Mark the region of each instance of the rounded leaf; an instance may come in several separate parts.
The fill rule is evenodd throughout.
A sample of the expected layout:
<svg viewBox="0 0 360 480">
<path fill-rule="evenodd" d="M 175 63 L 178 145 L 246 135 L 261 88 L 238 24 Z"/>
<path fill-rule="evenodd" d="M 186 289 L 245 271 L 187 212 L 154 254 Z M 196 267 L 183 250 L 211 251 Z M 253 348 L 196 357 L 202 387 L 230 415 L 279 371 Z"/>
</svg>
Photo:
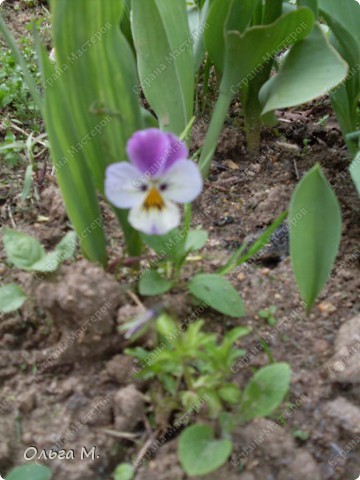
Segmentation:
<svg viewBox="0 0 360 480">
<path fill-rule="evenodd" d="M 339 247 L 342 225 L 340 208 L 336 196 L 319 165 L 315 165 L 303 178 L 299 183 L 292 197 L 289 212 L 290 238 L 290 250 L 293 270 L 302 298 L 310 309 L 323 288 L 328 278 L 334 263 Z"/>
<path fill-rule="evenodd" d="M 35 464 L 31 464 L 29 465 L 25 465 L 14 468 L 6 477 L 6 480 L 50 480 L 52 477 L 52 471 L 47 467 Z"/>
<path fill-rule="evenodd" d="M 243 422 L 251 420 L 255 418 L 266 416 L 270 414 L 280 405 L 289 389 L 291 374 L 291 369 L 287 363 L 276 363 L 262 368 L 256 372 L 247 385 L 244 391 L 240 406 L 240 420 Z"/>
<path fill-rule="evenodd" d="M 205 302 L 214 309 L 226 315 L 233 317 L 238 318 L 244 315 L 244 308 L 242 299 L 237 291 L 227 280 L 216 274 L 198 274 L 189 282 L 188 287 L 191 293 L 196 297 Z"/>
<path fill-rule="evenodd" d="M 205 475 L 217 469 L 223 465 L 231 454 L 232 448 L 232 441 L 224 439 L 217 441 L 214 437 L 214 431 L 210 426 L 204 425 L 194 425 L 184 430 L 181 434 L 178 447 L 178 453 L 181 464 L 183 468 L 188 475 Z"/>
</svg>

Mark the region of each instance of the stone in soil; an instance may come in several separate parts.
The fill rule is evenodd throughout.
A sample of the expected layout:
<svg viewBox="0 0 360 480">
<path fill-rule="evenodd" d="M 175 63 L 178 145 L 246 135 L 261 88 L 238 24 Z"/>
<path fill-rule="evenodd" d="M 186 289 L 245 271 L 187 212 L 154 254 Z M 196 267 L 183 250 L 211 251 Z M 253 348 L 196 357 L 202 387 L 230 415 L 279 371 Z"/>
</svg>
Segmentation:
<svg viewBox="0 0 360 480">
<path fill-rule="evenodd" d="M 110 378 L 114 380 L 121 385 L 127 385 L 133 381 L 134 369 L 134 361 L 131 357 L 121 354 L 119 354 L 114 356 L 111 360 L 107 362 L 106 367 L 106 371 Z"/>
<path fill-rule="evenodd" d="M 335 382 L 346 383 L 360 383 L 360 315 L 358 315 L 353 318 L 342 325 L 337 335 L 335 342 L 335 353 L 331 360 L 329 361 L 327 366 L 330 379 Z"/>
<path fill-rule="evenodd" d="M 115 425 L 117 430 L 128 432 L 133 431 L 136 425 L 144 419 L 145 411 L 145 407 L 144 396 L 136 389 L 134 385 L 130 385 L 120 390 L 115 394 L 113 401 L 114 405 Z"/>
<path fill-rule="evenodd" d="M 34 295 L 39 306 L 52 318 L 55 328 L 59 330 L 60 338 L 58 344 L 42 352 L 42 360 L 37 358 L 37 363 L 46 367 L 47 363 L 51 367 L 53 363 L 64 363 L 85 358 L 93 360 L 111 352 L 121 351 L 122 336 L 117 335 L 115 317 L 117 308 L 123 301 L 123 295 L 118 284 L 110 274 L 105 273 L 103 269 L 84 260 L 77 263 L 62 267 L 58 273 L 41 281 L 35 288 Z"/>
<path fill-rule="evenodd" d="M 330 402 L 327 402 L 324 406 L 324 412 L 327 417 L 338 426 L 342 428 L 350 434 L 355 435 L 360 433 L 360 409 L 342 397 L 339 397 L 334 400 Z"/>
<path fill-rule="evenodd" d="M 254 472 L 255 478 L 272 478 L 278 480 L 318 480 L 320 475 L 318 466 L 311 454 L 304 449 L 297 448 L 293 437 L 285 429 L 274 422 L 263 418 L 263 419 L 256 420 L 245 426 L 241 426 L 235 430 L 234 441 L 234 454 L 232 457 L 232 462 L 234 466 L 245 465 L 249 468 L 255 466 Z M 306 466 L 301 466 L 302 461 L 306 462 Z"/>
<path fill-rule="evenodd" d="M 49 185 L 41 194 L 41 201 L 43 206 L 48 209 L 48 213 L 49 219 L 52 223 L 63 223 L 67 216 L 63 199 L 60 190 L 54 185 Z"/>
</svg>

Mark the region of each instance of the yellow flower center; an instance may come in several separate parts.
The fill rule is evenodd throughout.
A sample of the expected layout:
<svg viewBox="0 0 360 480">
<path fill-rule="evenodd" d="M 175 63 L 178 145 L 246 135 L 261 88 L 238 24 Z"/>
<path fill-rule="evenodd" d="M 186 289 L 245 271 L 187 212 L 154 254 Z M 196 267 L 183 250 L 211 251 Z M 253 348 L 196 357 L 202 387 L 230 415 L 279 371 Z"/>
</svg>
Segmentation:
<svg viewBox="0 0 360 480">
<path fill-rule="evenodd" d="M 155 187 L 152 187 L 149 191 L 143 205 L 144 209 L 148 211 L 149 210 L 154 208 L 159 210 L 160 211 L 164 208 L 165 204 L 164 201 L 159 192 Z"/>
</svg>

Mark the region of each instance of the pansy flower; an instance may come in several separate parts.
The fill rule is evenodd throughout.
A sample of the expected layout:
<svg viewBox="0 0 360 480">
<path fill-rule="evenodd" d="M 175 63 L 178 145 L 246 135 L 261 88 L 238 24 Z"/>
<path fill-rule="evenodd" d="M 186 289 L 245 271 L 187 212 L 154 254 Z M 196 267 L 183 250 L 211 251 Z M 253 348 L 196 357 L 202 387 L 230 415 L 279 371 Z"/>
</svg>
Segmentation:
<svg viewBox="0 0 360 480">
<path fill-rule="evenodd" d="M 201 192 L 203 184 L 201 175 L 198 166 L 192 161 L 188 159 L 188 151 L 186 145 L 173 134 L 164 132 L 153 128 L 136 132 L 129 140 L 127 146 L 127 155 L 130 161 L 111 164 L 106 170 L 105 187 L 105 195 L 111 203 L 120 209 L 130 209 L 128 221 L 136 229 L 150 235 L 163 235 L 180 224 L 180 212 L 176 203 L 185 204 L 193 201 Z"/>
</svg>

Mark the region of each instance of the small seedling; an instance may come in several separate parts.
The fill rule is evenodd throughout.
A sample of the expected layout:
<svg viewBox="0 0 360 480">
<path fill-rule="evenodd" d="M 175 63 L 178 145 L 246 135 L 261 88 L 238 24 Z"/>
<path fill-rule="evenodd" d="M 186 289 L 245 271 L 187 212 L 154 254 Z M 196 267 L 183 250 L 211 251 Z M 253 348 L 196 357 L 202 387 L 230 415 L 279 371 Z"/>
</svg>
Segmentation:
<svg viewBox="0 0 360 480">
<path fill-rule="evenodd" d="M 277 310 L 277 307 L 273 305 L 265 309 L 263 309 L 258 312 L 259 317 L 264 319 L 267 321 L 268 325 L 272 326 L 272 327 L 276 325 L 277 321 L 275 314 Z"/>
</svg>

